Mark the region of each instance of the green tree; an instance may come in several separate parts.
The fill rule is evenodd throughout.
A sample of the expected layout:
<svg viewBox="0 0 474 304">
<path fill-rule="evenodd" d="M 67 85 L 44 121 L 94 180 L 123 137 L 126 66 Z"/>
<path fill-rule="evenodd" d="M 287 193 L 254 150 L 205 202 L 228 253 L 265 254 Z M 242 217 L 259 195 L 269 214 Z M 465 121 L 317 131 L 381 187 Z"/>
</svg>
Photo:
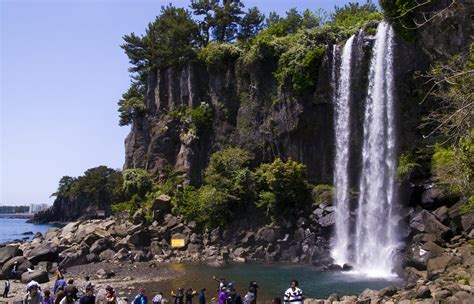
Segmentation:
<svg viewBox="0 0 474 304">
<path fill-rule="evenodd" d="M 238 36 L 239 39 L 243 40 L 254 37 L 256 34 L 264 28 L 263 22 L 265 18 L 264 14 L 261 13 L 257 7 L 251 7 L 242 19 L 240 23 L 240 28 Z"/>
<path fill-rule="evenodd" d="M 202 17 L 202 21 L 198 21 L 199 25 L 201 40 L 200 38 L 201 43 L 205 46 L 208 44 L 211 37 L 211 30 L 215 24 L 214 16 L 214 12 L 220 1 L 218 0 L 191 0 L 191 4 L 190 6 L 192 10 L 194 15 Z"/>
<path fill-rule="evenodd" d="M 127 92 L 122 95 L 122 99 L 118 103 L 119 121 L 119 125 L 123 126 L 131 124 L 141 118 L 145 111 L 146 110 L 144 98 L 144 87 L 137 82 L 131 84 L 131 86 Z"/>
<path fill-rule="evenodd" d="M 51 196 L 60 197 L 68 197 L 72 186 L 76 181 L 76 178 L 68 176 L 64 176 L 60 179 L 57 191 L 55 193 L 51 194 Z"/>
<path fill-rule="evenodd" d="M 273 11 L 272 12 L 271 11 L 265 21 L 266 22 L 266 26 L 269 27 L 277 23 L 278 23 L 284 19 L 277 13 Z"/>
<path fill-rule="evenodd" d="M 160 15 L 156 17 L 155 22 L 149 23 L 145 35 L 140 37 L 133 33 L 123 36 L 125 43 L 121 46 L 129 58 L 130 62 L 133 66 L 129 71 L 133 72 L 150 71 L 151 69 L 165 67 L 178 64 L 185 62 L 195 55 L 194 48 L 196 45 L 199 31 L 198 27 L 187 10 L 170 5 L 166 6 L 162 6 Z"/>
<path fill-rule="evenodd" d="M 143 169 L 126 169 L 123 173 L 123 188 L 124 194 L 128 197 L 132 197 L 133 195 L 137 195 L 143 199 L 147 193 L 151 191 L 153 187 L 153 183 L 151 178 L 147 171 Z"/>
<path fill-rule="evenodd" d="M 191 7 L 193 10 L 193 15 L 202 16 L 202 21 L 200 22 L 201 36 L 205 46 L 209 42 L 211 33 L 214 40 L 220 42 L 228 42 L 233 41 L 236 37 L 239 25 L 242 18 L 241 15 L 245 12 L 241 11 L 244 6 L 240 0 L 225 0 L 221 1 L 209 0 L 191 0 Z"/>
<path fill-rule="evenodd" d="M 371 20 L 380 20 L 382 16 L 378 11 L 376 5 L 371 2 L 371 0 L 367 0 L 365 4 L 361 5 L 357 2 L 351 2 L 341 7 L 335 6 L 335 10 L 331 17 L 331 22 L 338 26 L 352 27 L 357 26 L 361 26 L 363 22 Z"/>
<path fill-rule="evenodd" d="M 256 170 L 258 188 L 259 190 L 259 199 L 258 206 L 265 209 L 266 213 L 274 220 L 281 218 L 296 217 L 300 211 L 304 211 L 311 205 L 311 188 L 306 178 L 306 169 L 304 165 L 290 159 L 285 162 L 277 158 L 273 163 L 260 165 Z"/>
</svg>

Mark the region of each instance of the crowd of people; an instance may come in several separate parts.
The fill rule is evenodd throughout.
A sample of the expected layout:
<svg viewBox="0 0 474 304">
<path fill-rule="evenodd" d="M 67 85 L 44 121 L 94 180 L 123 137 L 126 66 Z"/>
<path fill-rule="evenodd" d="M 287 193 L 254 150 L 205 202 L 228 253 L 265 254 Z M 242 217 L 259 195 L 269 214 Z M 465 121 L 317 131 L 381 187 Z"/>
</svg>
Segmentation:
<svg viewBox="0 0 474 304">
<path fill-rule="evenodd" d="M 83 288 L 77 288 L 73 279 L 65 280 L 63 269 L 58 269 L 56 273 L 56 278 L 53 290 L 46 290 L 42 291 L 40 284 L 34 281 L 29 282 L 26 286 L 26 294 L 23 301 L 24 304 L 92 304 L 98 303 L 111 304 L 128 303 L 127 299 L 118 298 L 114 289 L 110 286 L 105 287 L 105 293 L 99 298 L 89 277 L 85 277 L 85 283 Z M 197 295 L 198 300 L 198 304 L 214 303 L 221 304 L 257 304 L 258 287 L 257 281 L 251 281 L 248 286 L 246 293 L 243 297 L 235 290 L 233 282 L 228 282 L 223 278 L 212 277 L 218 284 L 216 296 L 211 301 L 207 301 L 206 292 L 205 288 L 200 289 L 199 292 L 191 288 L 185 289 L 180 287 L 176 292 L 171 291 L 171 297 L 174 304 L 193 304 L 194 299 Z M 298 286 L 298 280 L 292 280 L 289 288 L 285 291 L 283 301 L 279 296 L 272 300 L 272 304 L 303 304 L 303 292 Z M 137 295 L 131 300 L 131 304 L 149 304 L 145 288 L 138 288 Z M 163 292 L 159 291 L 151 300 L 150 304 L 167 304 L 169 300 L 164 297 Z M 3 297 L 7 299 L 11 282 L 7 279 L 4 285 L 4 290 Z"/>
</svg>

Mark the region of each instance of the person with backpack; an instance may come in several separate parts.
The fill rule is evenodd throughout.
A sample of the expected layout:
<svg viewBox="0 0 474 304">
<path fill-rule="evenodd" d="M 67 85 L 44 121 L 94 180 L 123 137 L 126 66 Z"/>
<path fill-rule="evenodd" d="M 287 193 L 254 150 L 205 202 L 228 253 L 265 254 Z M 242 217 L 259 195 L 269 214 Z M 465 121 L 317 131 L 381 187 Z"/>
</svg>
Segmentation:
<svg viewBox="0 0 474 304">
<path fill-rule="evenodd" d="M 161 304 L 163 299 L 163 293 L 160 291 L 159 291 L 152 300 L 152 303 L 155 304 Z"/>
<path fill-rule="evenodd" d="M 145 294 L 145 289 L 143 288 L 138 288 L 138 294 L 133 300 L 131 304 L 147 304 L 148 302 L 147 298 Z"/>
</svg>

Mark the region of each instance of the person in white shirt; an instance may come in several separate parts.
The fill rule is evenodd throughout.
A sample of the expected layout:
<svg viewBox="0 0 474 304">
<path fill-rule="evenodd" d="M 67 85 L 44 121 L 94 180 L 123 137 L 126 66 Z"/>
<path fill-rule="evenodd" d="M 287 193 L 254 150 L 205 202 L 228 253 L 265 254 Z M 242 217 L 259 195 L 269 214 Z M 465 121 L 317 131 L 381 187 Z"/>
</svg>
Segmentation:
<svg viewBox="0 0 474 304">
<path fill-rule="evenodd" d="M 284 303 L 287 304 L 303 304 L 303 299 L 304 299 L 303 295 L 303 291 L 299 288 L 298 287 L 299 284 L 297 280 L 292 280 L 290 283 L 290 288 L 287 289 L 284 295 Z"/>
</svg>

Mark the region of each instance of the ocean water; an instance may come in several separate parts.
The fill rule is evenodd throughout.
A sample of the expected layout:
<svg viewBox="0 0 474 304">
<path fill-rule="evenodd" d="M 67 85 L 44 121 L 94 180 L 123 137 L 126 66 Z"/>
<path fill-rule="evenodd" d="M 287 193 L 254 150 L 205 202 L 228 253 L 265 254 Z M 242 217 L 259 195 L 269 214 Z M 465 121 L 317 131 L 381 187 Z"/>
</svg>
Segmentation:
<svg viewBox="0 0 474 304">
<path fill-rule="evenodd" d="M 40 232 L 43 234 L 47 232 L 48 229 L 52 227 L 52 225 L 44 225 L 46 224 L 39 225 L 27 223 L 27 219 L 4 218 L 0 218 L 0 244 L 15 240 L 16 239 L 21 239 L 26 238 L 30 239 L 35 233 Z M 26 232 L 33 232 L 33 235 L 22 235 Z"/>
</svg>

